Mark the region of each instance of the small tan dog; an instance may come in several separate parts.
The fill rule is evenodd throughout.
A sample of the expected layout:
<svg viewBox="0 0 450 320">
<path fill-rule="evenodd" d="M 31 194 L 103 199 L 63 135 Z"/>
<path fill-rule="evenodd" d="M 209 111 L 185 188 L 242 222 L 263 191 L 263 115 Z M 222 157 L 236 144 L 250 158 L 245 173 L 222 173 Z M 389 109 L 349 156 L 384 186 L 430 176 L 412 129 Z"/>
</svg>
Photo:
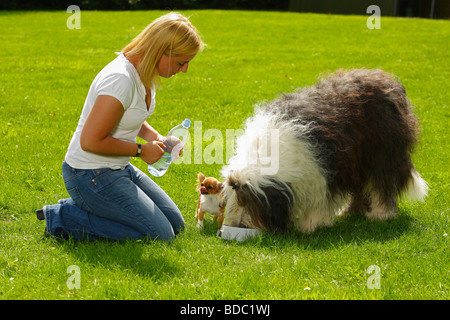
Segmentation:
<svg viewBox="0 0 450 320">
<path fill-rule="evenodd" d="M 204 173 L 199 173 L 197 177 L 198 181 L 197 190 L 199 193 L 199 198 L 196 213 L 195 219 L 197 220 L 197 226 L 202 229 L 205 212 L 214 215 L 213 220 L 218 220 L 219 228 L 221 227 L 224 219 L 225 202 L 222 194 L 223 184 L 218 180 L 212 177 L 205 177 Z"/>
</svg>

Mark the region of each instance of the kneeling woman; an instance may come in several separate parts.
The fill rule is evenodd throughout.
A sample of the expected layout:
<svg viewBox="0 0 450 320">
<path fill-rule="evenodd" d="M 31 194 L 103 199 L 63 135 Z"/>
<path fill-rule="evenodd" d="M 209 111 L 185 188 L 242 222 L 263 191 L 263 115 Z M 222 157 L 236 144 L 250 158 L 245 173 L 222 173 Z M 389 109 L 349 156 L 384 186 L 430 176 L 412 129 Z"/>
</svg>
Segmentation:
<svg viewBox="0 0 450 320">
<path fill-rule="evenodd" d="M 178 232 L 184 228 L 184 221 L 180 211 L 167 194 L 145 174 L 128 162 L 132 156 L 139 157 L 149 164 L 156 162 L 163 154 L 164 143 L 161 135 L 146 122 L 155 109 L 155 89 L 160 77 L 169 78 L 180 71 L 186 73 L 190 62 L 203 47 L 203 43 L 194 27 L 187 18 L 177 13 L 170 13 L 155 20 L 124 48 L 117 58 L 108 64 L 95 78 L 90 88 L 75 132 L 70 143 L 62 168 L 64 183 L 71 198 L 60 200 L 58 204 L 46 206 L 37 212 L 38 219 L 46 219 L 46 233 L 60 238 L 91 239 L 105 238 L 114 240 L 147 238 L 168 241 L 172 240 Z M 148 142 L 141 145 L 136 143 L 137 135 Z"/>
</svg>

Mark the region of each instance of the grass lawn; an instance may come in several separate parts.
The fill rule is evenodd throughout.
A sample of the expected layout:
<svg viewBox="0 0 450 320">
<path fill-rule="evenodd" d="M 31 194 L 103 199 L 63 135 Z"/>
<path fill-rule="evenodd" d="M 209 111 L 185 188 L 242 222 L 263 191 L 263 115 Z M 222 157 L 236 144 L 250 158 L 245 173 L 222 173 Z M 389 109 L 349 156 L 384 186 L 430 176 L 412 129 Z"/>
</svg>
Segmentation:
<svg viewBox="0 0 450 320">
<path fill-rule="evenodd" d="M 188 73 L 163 81 L 163 88 L 157 92 L 157 108 L 148 122 L 163 134 L 186 117 L 198 123 L 191 132 L 203 145 L 191 149 L 191 163 L 173 165 L 165 176 L 155 179 L 177 203 L 187 223 L 187 229 L 171 244 L 134 241 L 120 242 L 62 242 L 43 237 L 44 223 L 35 219 L 35 210 L 67 196 L 61 175 L 61 163 L 77 123 L 89 87 L 96 74 L 146 25 L 165 12 L 90 12 L 81 10 L 81 30 L 68 30 L 65 22 L 70 15 L 65 12 L 0 12 L 0 214 L 0 299 L 450 299 L 449 208 L 449 181 L 450 21 L 381 17 L 381 29 L 369 30 L 366 25 L 367 16 L 341 16 L 272 12 L 223 11 L 184 11 L 200 31 L 208 47 L 192 61 Z M 397 75 L 404 85 L 421 121 L 422 135 L 414 156 L 415 166 L 431 187 L 426 203 L 401 202 L 399 218 L 389 222 L 370 222 L 362 218 L 339 218 L 333 228 L 321 229 L 311 235 L 289 234 L 278 236 L 267 234 L 243 243 L 226 241 L 216 238 L 216 228 L 210 216 L 201 232 L 195 227 L 194 218 L 198 195 L 195 191 L 196 174 L 201 171 L 210 176 L 219 176 L 222 163 L 206 164 L 199 153 L 211 149 L 207 131 L 222 133 L 225 146 L 226 129 L 238 129 L 252 112 L 253 105 L 306 85 L 312 85 L 320 74 L 338 69 L 355 67 L 382 68 Z M 80 289 L 67 287 L 68 266 L 79 266 Z M 132 162 L 145 171 L 146 164 L 138 159 Z M 380 280 L 379 290 L 371 284 L 374 277 Z M 372 264 L 378 267 L 374 273 L 366 272 Z"/>
</svg>

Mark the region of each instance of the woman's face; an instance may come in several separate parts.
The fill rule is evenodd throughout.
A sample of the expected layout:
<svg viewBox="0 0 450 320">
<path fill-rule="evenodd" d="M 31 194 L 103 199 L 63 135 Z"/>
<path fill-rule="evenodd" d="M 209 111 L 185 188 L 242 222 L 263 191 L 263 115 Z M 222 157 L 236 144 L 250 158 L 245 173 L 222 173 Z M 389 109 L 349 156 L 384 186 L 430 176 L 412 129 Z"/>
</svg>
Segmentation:
<svg viewBox="0 0 450 320">
<path fill-rule="evenodd" d="M 181 71 L 181 72 L 186 73 L 188 69 L 188 65 L 191 60 L 195 57 L 195 55 L 171 57 L 165 54 L 164 53 L 157 65 L 157 68 L 160 76 L 165 78 L 169 78 Z"/>
</svg>

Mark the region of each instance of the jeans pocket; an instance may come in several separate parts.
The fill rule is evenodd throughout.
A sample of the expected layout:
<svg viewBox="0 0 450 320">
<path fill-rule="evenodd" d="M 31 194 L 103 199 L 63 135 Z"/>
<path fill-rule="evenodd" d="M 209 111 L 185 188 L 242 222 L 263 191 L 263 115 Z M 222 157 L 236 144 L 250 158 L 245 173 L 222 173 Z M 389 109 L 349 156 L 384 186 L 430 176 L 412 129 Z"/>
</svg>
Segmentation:
<svg viewBox="0 0 450 320">
<path fill-rule="evenodd" d="M 80 169 L 75 169 L 69 166 L 68 164 L 64 163 L 63 164 L 62 169 L 63 179 L 65 183 L 66 184 L 71 182 L 71 181 L 79 178 L 86 175 L 86 170 Z"/>
<path fill-rule="evenodd" d="M 91 177 L 91 181 L 93 185 L 94 189 L 98 190 L 99 191 L 112 184 L 118 179 L 121 173 L 121 170 L 115 170 L 107 168 L 102 168 L 100 169 L 96 169 L 90 170 Z"/>
</svg>

